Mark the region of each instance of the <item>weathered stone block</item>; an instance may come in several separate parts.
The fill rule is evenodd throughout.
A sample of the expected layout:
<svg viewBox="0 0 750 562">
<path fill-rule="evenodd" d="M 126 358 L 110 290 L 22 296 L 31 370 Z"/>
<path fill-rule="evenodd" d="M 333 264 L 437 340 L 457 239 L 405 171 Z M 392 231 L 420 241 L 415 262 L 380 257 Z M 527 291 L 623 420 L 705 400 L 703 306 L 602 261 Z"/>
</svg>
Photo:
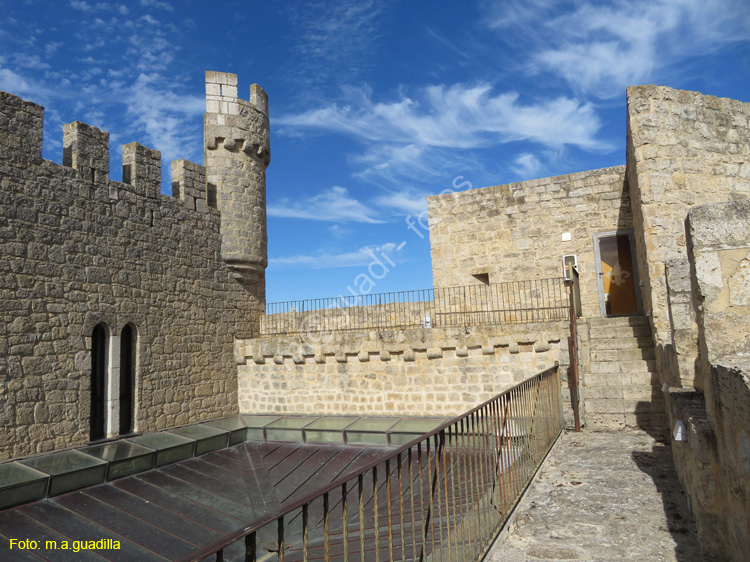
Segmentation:
<svg viewBox="0 0 750 562">
<path fill-rule="evenodd" d="M 440 348 L 428 348 L 426 354 L 427 352 L 427 359 L 439 359 L 443 357 L 443 350 Z"/>
</svg>

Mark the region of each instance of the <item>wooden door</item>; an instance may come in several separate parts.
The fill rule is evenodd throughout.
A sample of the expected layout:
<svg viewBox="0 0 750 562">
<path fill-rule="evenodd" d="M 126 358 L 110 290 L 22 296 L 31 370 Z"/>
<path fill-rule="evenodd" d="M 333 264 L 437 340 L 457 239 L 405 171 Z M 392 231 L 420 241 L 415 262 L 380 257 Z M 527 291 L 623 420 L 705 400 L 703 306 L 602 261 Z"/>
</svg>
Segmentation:
<svg viewBox="0 0 750 562">
<path fill-rule="evenodd" d="M 638 291 L 638 276 L 636 270 L 632 232 L 595 235 L 600 300 L 603 316 L 615 316 L 640 314 L 640 299 Z"/>
</svg>

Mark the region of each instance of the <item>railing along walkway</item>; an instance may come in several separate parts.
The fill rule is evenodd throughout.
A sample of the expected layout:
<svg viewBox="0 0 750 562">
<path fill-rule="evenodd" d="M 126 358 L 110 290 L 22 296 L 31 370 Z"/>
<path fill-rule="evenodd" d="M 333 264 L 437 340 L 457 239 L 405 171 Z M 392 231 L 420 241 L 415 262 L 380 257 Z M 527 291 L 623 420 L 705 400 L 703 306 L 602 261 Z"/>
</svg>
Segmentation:
<svg viewBox="0 0 750 562">
<path fill-rule="evenodd" d="M 563 277 L 522 281 L 386 293 L 268 303 L 260 320 L 260 335 L 307 334 L 368 329 L 404 329 L 425 327 L 426 322 L 436 327 L 458 327 L 482 325 L 557 321 L 567 319 L 568 300 Z"/>
<path fill-rule="evenodd" d="M 257 522 L 183 558 L 183 562 L 209 560 L 214 552 L 216 561 L 224 561 L 224 552 L 236 551 L 235 543 L 242 540 L 244 553 L 231 559 L 252 562 L 260 560 L 298 561 L 317 560 L 356 561 L 478 561 L 486 552 L 562 429 L 561 402 L 558 371 L 556 367 L 540 373 L 416 440 L 395 450 L 316 492 L 266 516 Z"/>
</svg>

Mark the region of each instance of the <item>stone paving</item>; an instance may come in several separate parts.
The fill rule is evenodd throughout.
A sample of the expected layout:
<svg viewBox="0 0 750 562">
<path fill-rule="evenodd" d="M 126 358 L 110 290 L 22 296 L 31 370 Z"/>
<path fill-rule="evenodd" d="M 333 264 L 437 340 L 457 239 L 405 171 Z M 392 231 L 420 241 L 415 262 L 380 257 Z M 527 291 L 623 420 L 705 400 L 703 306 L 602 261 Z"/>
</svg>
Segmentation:
<svg viewBox="0 0 750 562">
<path fill-rule="evenodd" d="M 498 539 L 486 558 L 487 562 L 589 561 L 628 562 L 699 562 L 701 558 L 695 527 L 687 505 L 686 497 L 677 479 L 669 444 L 658 440 L 642 430 L 620 430 L 616 432 L 598 432 L 566 433 L 554 448 L 519 506 L 508 527 Z"/>
</svg>

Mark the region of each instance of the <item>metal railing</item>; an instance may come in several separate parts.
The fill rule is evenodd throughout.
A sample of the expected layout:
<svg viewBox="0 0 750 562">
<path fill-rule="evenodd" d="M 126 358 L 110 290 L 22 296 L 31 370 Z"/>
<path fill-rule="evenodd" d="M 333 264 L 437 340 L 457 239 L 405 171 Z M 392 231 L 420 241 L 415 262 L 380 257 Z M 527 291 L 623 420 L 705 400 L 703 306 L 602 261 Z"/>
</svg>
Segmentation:
<svg viewBox="0 0 750 562">
<path fill-rule="evenodd" d="M 578 270 L 572 264 L 567 267 L 567 275 L 566 284 L 569 289 L 569 303 L 570 334 L 568 338 L 568 344 L 570 364 L 568 381 L 569 385 L 571 404 L 573 413 L 575 432 L 581 432 L 579 401 L 578 366 L 578 357 L 579 353 L 577 329 L 577 318 L 581 316 L 580 282 Z"/>
<path fill-rule="evenodd" d="M 199 562 L 214 554 L 216 561 L 232 560 L 327 561 L 430 561 L 467 562 L 479 560 L 485 555 L 562 429 L 561 399 L 558 369 L 554 367 L 538 374 L 429 433 L 391 452 L 384 457 L 338 479 L 326 487 L 184 558 L 181 562 Z"/>
<path fill-rule="evenodd" d="M 271 303 L 266 304 L 265 315 L 260 318 L 260 335 L 303 334 L 369 329 L 402 329 L 423 327 L 427 317 L 434 327 L 459 327 L 481 325 L 557 321 L 567 319 L 568 301 L 563 277 L 533 280 L 387 293 Z"/>
</svg>

